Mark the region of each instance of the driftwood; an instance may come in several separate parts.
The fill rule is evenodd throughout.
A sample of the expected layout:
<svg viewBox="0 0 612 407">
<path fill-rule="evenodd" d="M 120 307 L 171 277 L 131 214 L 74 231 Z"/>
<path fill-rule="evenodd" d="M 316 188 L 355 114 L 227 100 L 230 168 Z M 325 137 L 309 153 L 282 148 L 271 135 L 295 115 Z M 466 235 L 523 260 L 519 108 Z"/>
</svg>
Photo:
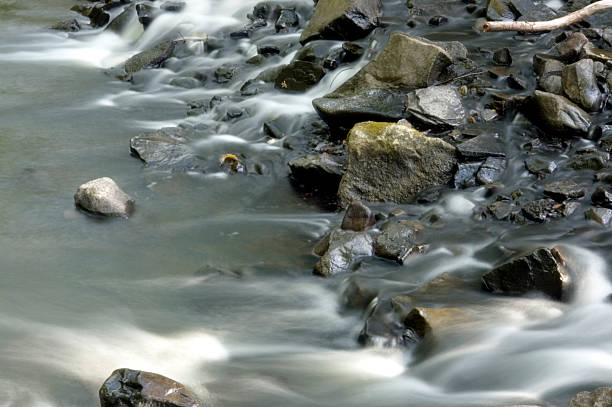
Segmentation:
<svg viewBox="0 0 612 407">
<path fill-rule="evenodd" d="M 533 22 L 519 21 L 489 21 L 484 24 L 483 31 L 488 32 L 513 31 L 526 32 L 534 32 L 549 31 L 568 26 L 584 19 L 594 14 L 610 10 L 612 10 L 612 0 L 600 0 L 574 12 L 568 14 L 562 17 L 548 21 L 537 21 Z"/>
</svg>

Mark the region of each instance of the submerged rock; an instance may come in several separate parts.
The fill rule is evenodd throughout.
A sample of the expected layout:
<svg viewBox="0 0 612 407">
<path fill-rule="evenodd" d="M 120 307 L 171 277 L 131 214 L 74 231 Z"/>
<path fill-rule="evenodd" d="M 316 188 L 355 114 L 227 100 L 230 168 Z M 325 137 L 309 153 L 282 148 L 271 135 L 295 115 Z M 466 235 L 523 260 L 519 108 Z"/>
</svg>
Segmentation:
<svg viewBox="0 0 612 407">
<path fill-rule="evenodd" d="M 412 336 L 415 340 L 420 340 L 433 333 L 438 329 L 447 327 L 451 325 L 459 323 L 465 319 L 465 312 L 458 308 L 435 308 L 415 307 L 404 319 L 404 327 L 414 333 Z"/>
<path fill-rule="evenodd" d="M 123 368 L 115 370 L 102 386 L 99 391 L 99 395 L 101 407 L 134 407 L 147 406 L 170 407 L 200 407 L 196 397 L 182 384 L 164 376 L 153 373 Z"/>
<path fill-rule="evenodd" d="M 330 234 L 328 240 L 329 241 L 327 251 L 315 265 L 313 273 L 325 277 L 329 277 L 339 273 L 343 273 L 349 271 L 361 258 L 371 256 L 374 254 L 372 237 L 364 232 L 357 232 L 336 228 Z"/>
<path fill-rule="evenodd" d="M 193 153 L 188 145 L 190 140 L 186 132 L 178 128 L 163 128 L 157 131 L 148 133 L 143 133 L 130 139 L 130 150 L 133 155 L 141 160 L 148 166 L 163 170 L 195 170 L 199 168 L 200 164 L 198 159 Z"/>
<path fill-rule="evenodd" d="M 551 219 L 560 217 L 563 214 L 557 210 L 557 203 L 554 199 L 545 198 L 531 201 L 522 206 L 522 211 L 523 215 L 528 219 L 532 221 L 541 223 L 549 221 Z"/>
<path fill-rule="evenodd" d="M 566 299 L 569 293 L 571 282 L 570 276 L 565 267 L 565 261 L 558 248 L 539 248 L 532 252 L 507 262 L 486 273 L 482 278 L 483 288 L 491 292 L 498 292 L 510 295 L 519 295 L 534 291 L 540 292 L 557 300 Z"/>
<path fill-rule="evenodd" d="M 301 34 L 300 41 L 303 44 L 312 40 L 323 38 L 328 39 L 355 40 L 365 37 L 378 23 L 378 19 L 381 15 L 382 11 L 382 5 L 381 0 L 320 0 L 317 3 L 314 13 L 310 20 L 308 25 Z"/>
<path fill-rule="evenodd" d="M 528 105 L 527 109 L 525 113 L 534 124 L 553 135 L 572 135 L 579 134 L 583 135 L 587 133 L 591 124 L 591 120 L 590 115 L 573 103 L 561 96 L 536 90 Z"/>
<path fill-rule="evenodd" d="M 106 216 L 128 217 L 134 209 L 134 200 L 122 190 L 117 185 L 111 178 L 105 177 L 96 179 L 79 186 L 74 196 L 75 205 L 80 208 L 91 213 Z"/>
<path fill-rule="evenodd" d="M 476 175 L 476 179 L 479 184 L 483 185 L 487 185 L 492 184 L 498 181 L 502 176 L 506 168 L 507 164 L 506 160 L 504 158 L 496 157 L 488 157 L 484 163 L 480 167 Z"/>
<path fill-rule="evenodd" d="M 466 115 L 459 92 L 453 86 L 447 85 L 442 86 L 433 86 L 411 92 L 406 96 L 406 113 L 427 127 L 441 127 L 446 128 L 458 126 L 465 122 Z"/>
<path fill-rule="evenodd" d="M 347 171 L 343 177 L 338 192 L 341 206 L 345 207 L 355 200 L 406 203 L 412 201 L 418 193 L 431 186 L 450 184 L 453 179 L 456 160 L 455 147 L 439 139 L 428 137 L 409 126 L 400 124 L 372 122 L 366 122 L 355 125 L 348 137 L 349 161 Z"/>
<path fill-rule="evenodd" d="M 612 192 L 605 188 L 600 186 L 594 191 L 591 197 L 593 204 L 611 209 L 612 209 Z"/>
</svg>

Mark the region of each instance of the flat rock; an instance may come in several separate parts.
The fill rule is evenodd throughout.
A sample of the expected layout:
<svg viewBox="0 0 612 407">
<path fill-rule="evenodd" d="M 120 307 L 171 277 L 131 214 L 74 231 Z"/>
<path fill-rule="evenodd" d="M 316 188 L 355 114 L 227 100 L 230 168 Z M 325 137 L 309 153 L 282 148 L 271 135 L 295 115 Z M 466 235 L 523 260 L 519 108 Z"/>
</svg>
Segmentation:
<svg viewBox="0 0 612 407">
<path fill-rule="evenodd" d="M 389 123 L 365 122 L 355 125 L 348 136 L 349 161 L 347 171 L 343 177 L 338 192 L 341 206 L 345 207 L 355 200 L 374 202 L 386 202 L 407 203 L 413 200 L 418 193 L 432 186 L 449 184 L 453 179 L 456 160 L 455 147 L 439 139 L 428 137 L 408 125 Z"/>
<path fill-rule="evenodd" d="M 447 128 L 459 126 L 465 122 L 466 116 L 461 97 L 458 91 L 452 85 L 445 85 L 441 86 L 433 86 L 411 92 L 406 95 L 406 114 L 423 125 L 429 127 L 438 127 Z"/>
<path fill-rule="evenodd" d="M 549 183 L 544 186 L 544 194 L 560 202 L 570 199 L 580 198 L 584 196 L 586 192 L 584 186 L 579 182 L 572 180 L 563 180 Z"/>
<path fill-rule="evenodd" d="M 486 273 L 482 278 L 483 288 L 488 291 L 501 293 L 509 295 L 520 295 L 535 291 L 543 293 L 557 300 L 566 299 L 570 289 L 571 279 L 565 267 L 565 260 L 558 248 L 539 248 L 531 252 L 509 261 Z"/>
<path fill-rule="evenodd" d="M 507 164 L 506 159 L 501 157 L 488 157 L 485 161 L 480 167 L 476 175 L 476 180 L 479 184 L 483 185 L 487 185 L 492 184 L 498 181 L 502 176 L 506 168 Z"/>
<path fill-rule="evenodd" d="M 111 178 L 103 177 L 88 182 L 80 186 L 77 190 L 74 196 L 75 205 L 80 208 L 86 211 L 94 214 L 112 217 L 112 216 L 123 217 L 127 218 L 134 209 L 134 200 L 122 190 L 117 185 Z"/>
<path fill-rule="evenodd" d="M 505 157 L 505 152 L 504 145 L 498 137 L 492 134 L 484 133 L 457 145 L 457 149 L 461 157 L 472 160 L 485 159 L 489 157 Z"/>
<path fill-rule="evenodd" d="M 333 275 L 350 271 L 355 264 L 362 258 L 371 256 L 374 254 L 372 237 L 364 232 L 357 232 L 336 228 L 329 235 L 327 251 L 315 265 L 313 273 L 325 277 L 329 277 Z"/>
<path fill-rule="evenodd" d="M 532 122 L 543 130 L 554 135 L 583 135 L 587 133 L 591 124 L 591 119 L 588 113 L 562 96 L 536 90 L 533 96 L 527 106 L 526 114 Z"/>
<path fill-rule="evenodd" d="M 133 155 L 143 161 L 147 166 L 162 170 L 177 170 L 181 171 L 194 170 L 199 170 L 201 165 L 200 161 L 193 153 L 188 144 L 190 140 L 186 132 L 178 128 L 163 128 L 157 131 L 148 133 L 143 133 L 130 139 L 130 150 Z"/>
<path fill-rule="evenodd" d="M 528 171 L 540 177 L 550 174 L 557 168 L 557 164 L 552 160 L 536 156 L 531 156 L 525 160 L 525 166 Z"/>
<path fill-rule="evenodd" d="M 468 162 L 466 163 L 458 163 L 457 168 L 454 178 L 454 184 L 456 188 L 467 188 L 476 186 L 476 175 L 482 163 L 480 162 Z"/>
</svg>

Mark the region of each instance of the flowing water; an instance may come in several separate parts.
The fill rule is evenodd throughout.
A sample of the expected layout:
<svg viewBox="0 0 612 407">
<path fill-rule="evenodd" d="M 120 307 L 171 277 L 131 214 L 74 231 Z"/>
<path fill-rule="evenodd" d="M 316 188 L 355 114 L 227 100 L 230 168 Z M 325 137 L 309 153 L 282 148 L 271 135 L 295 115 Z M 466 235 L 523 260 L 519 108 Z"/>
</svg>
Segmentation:
<svg viewBox="0 0 612 407">
<path fill-rule="evenodd" d="M 73 36 L 46 29 L 51 23 L 70 16 L 71 0 L 0 0 L 0 406 L 96 406 L 98 387 L 115 368 L 126 367 L 157 372 L 187 384 L 207 406 L 495 406 L 521 402 L 565 406 L 573 393 L 612 382 L 612 308 L 608 302 L 611 233 L 576 216 L 543 226 L 519 226 L 502 223 L 480 223 L 471 219 L 471 207 L 485 199 L 482 190 L 447 193 L 436 206 L 403 206 L 414 218 L 431 209 L 444 214 L 444 230 L 429 230 L 430 250 L 404 267 L 370 260 L 357 273 L 394 293 L 406 292 L 446 271 L 474 284 L 449 302 L 469 304 L 479 317 L 447 332 L 434 345 L 402 350 L 359 347 L 356 339 L 363 324 L 363 315 L 342 308 L 343 276 L 327 280 L 312 276 L 314 242 L 341 220 L 341 214 L 324 210 L 295 192 L 288 180 L 281 141 L 267 142 L 260 132 L 263 121 L 282 114 L 312 113 L 311 100 L 330 91 L 365 61 L 329 75 L 315 88 L 302 96 L 270 92 L 237 102 L 250 116 L 234 123 L 220 122 L 215 111 L 187 119 L 185 102 L 237 90 L 220 87 L 181 89 L 168 85 L 172 72 L 168 68 L 148 71 L 129 85 L 104 72 L 164 36 L 213 35 L 244 24 L 255 0 L 188 0 L 185 12 L 160 16 L 138 40 L 138 32 L 114 33 L 86 30 Z M 537 297 L 509 298 L 480 293 L 478 277 L 511 251 L 560 243 L 582 273 L 574 299 L 564 304 Z M 263 176 L 228 176 L 223 173 L 168 173 L 147 169 L 129 154 L 129 139 L 142 131 L 180 124 L 200 128 L 201 138 L 192 146 L 200 155 L 217 158 L 224 152 L 244 153 L 269 164 Z M 79 184 L 108 175 L 136 199 L 137 209 L 130 220 L 102 220 L 86 216 L 74 208 L 72 195 Z M 202 52 L 174 72 L 219 65 L 256 54 L 254 41 L 244 39 L 222 52 Z M 505 41 L 501 34 L 483 38 L 470 29 L 471 22 L 459 21 L 430 36 L 462 39 L 471 48 Z M 512 122 L 503 122 L 509 157 L 518 156 L 521 136 Z M 520 164 L 510 166 L 503 180 L 520 185 L 527 177 Z M 527 40 L 517 59 L 530 60 L 532 51 Z M 399 7 L 403 2 L 388 1 L 385 7 Z M 284 35 L 296 43 L 298 34 Z M 292 53 L 276 63 L 291 60 Z"/>
</svg>

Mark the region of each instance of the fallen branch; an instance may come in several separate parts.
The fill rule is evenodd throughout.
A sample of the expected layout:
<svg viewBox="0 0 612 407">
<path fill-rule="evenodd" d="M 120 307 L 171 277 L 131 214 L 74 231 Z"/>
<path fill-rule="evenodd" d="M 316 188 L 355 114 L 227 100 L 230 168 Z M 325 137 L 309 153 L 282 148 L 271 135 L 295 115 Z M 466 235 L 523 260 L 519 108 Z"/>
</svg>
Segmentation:
<svg viewBox="0 0 612 407">
<path fill-rule="evenodd" d="M 551 31 L 560 28 L 565 27 L 580 21 L 594 14 L 610 10 L 612 10 L 612 0 L 600 0 L 576 11 L 559 18 L 548 21 L 537 21 L 533 22 L 519 21 L 490 21 L 485 23 L 483 27 L 483 32 L 519 31 L 520 32 L 532 32 Z"/>
</svg>

